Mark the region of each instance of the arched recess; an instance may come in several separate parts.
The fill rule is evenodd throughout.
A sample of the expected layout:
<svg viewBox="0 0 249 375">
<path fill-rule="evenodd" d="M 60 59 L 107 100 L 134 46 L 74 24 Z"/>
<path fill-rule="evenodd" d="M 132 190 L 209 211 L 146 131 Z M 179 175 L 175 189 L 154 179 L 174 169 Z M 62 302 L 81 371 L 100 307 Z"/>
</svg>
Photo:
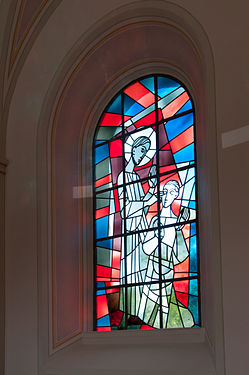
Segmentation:
<svg viewBox="0 0 249 375">
<path fill-rule="evenodd" d="M 146 336 L 153 343 L 167 344 L 189 342 L 195 343 L 192 354 L 188 352 L 188 356 L 195 358 L 198 350 L 203 350 L 205 358 L 200 366 L 206 369 L 215 368 L 218 374 L 223 370 L 223 341 L 219 241 L 219 226 L 217 208 L 215 103 L 214 75 L 212 53 L 206 36 L 200 25 L 183 9 L 172 4 L 159 1 L 153 2 L 147 1 L 120 8 L 107 17 L 76 44 L 52 83 L 40 119 L 38 151 L 39 189 L 38 193 L 40 252 L 39 270 L 40 294 L 40 312 L 41 368 L 62 368 L 59 349 L 71 344 L 69 351 L 73 354 L 79 344 L 75 341 L 80 339 L 86 346 L 89 340 L 94 344 L 99 343 L 100 336 L 103 345 L 135 342 L 140 347 Z M 92 172 L 91 147 L 98 119 L 111 98 L 127 83 L 147 74 L 164 74 L 174 76 L 185 84 L 194 100 L 197 120 L 197 157 L 199 161 L 199 182 L 200 229 L 200 257 L 203 329 L 172 333 L 167 331 L 145 333 L 119 332 L 113 337 L 91 332 L 92 325 L 92 251 L 93 247 L 92 192 L 91 188 Z M 78 360 L 83 369 L 84 352 Z M 47 355 L 48 343 L 53 360 Z M 168 358 L 169 367 L 176 365 Z M 48 316 L 45 308 L 50 305 Z M 210 282 L 211 270 L 214 281 Z M 213 361 L 210 365 L 210 351 Z M 173 347 L 177 353 L 177 344 Z M 159 352 L 163 358 L 164 351 Z M 108 368 L 108 357 L 105 363 Z M 45 127 L 45 121 L 50 127 Z"/>
</svg>

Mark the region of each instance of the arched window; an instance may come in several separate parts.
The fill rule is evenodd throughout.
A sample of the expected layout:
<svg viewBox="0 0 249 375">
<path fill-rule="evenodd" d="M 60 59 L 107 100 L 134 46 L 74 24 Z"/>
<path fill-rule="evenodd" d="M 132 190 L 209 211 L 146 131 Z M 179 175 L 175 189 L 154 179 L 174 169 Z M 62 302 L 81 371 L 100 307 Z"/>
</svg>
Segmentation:
<svg viewBox="0 0 249 375">
<path fill-rule="evenodd" d="M 199 284 L 197 242 L 196 173 L 194 114 L 193 103 L 185 87 L 177 80 L 169 76 L 150 75 L 131 83 L 115 96 L 102 115 L 95 133 L 93 150 L 94 166 L 94 213 L 95 217 L 96 307 L 95 323 L 97 331 L 108 331 L 118 329 L 174 328 L 200 326 L 199 305 Z"/>
<path fill-rule="evenodd" d="M 41 336 L 39 361 L 42 373 L 63 373 L 67 365 L 68 372 L 105 370 L 117 374 L 123 357 L 130 359 L 122 364 L 123 372 L 162 372 L 166 368 L 176 373 L 191 372 L 194 363 L 197 372 L 223 373 L 223 323 L 218 198 L 214 62 L 211 46 L 203 28 L 190 12 L 169 2 L 147 2 L 130 3 L 108 15 L 88 33 L 82 30 L 82 36 L 59 68 L 44 99 L 44 105 L 40 120 L 40 132 L 31 132 L 39 136 L 39 155 L 37 169 L 39 176 L 39 224 L 37 228 L 38 244 L 39 320 L 39 331 Z M 140 84 L 159 100 L 149 105 L 127 94 L 124 87 L 130 82 L 152 77 L 154 73 L 158 75 L 169 74 L 166 78 L 175 77 L 186 86 L 192 98 L 195 109 L 198 168 L 198 195 L 199 209 L 198 222 L 201 281 L 201 329 L 119 330 L 115 332 L 92 332 L 93 327 L 103 330 L 152 326 L 146 316 L 132 315 L 132 308 L 136 311 L 139 299 L 134 307 L 129 307 L 129 292 L 136 290 L 143 296 L 143 283 L 128 284 L 128 270 L 124 270 L 123 278 L 127 285 L 120 284 L 121 255 L 129 251 L 126 241 L 135 233 L 140 237 L 174 227 L 176 236 L 182 235 L 190 255 L 177 265 L 173 263 L 174 281 L 166 279 L 170 291 L 168 310 L 164 309 L 163 288 L 159 289 L 159 296 L 149 287 L 166 285 L 163 273 L 163 239 L 159 241 L 150 255 L 145 252 L 145 242 L 140 241 L 143 256 L 153 267 L 155 280 L 146 284 L 159 299 L 154 305 L 159 311 L 159 320 L 161 326 L 178 326 L 172 317 L 174 309 L 182 327 L 182 312 L 190 313 L 195 324 L 199 325 L 197 302 L 197 262 L 194 253 L 194 224 L 190 229 L 186 222 L 175 222 L 180 215 L 176 210 L 179 200 L 183 209 L 185 185 L 173 175 L 177 173 L 180 178 L 194 170 L 194 164 L 181 168 L 174 158 L 179 152 L 174 149 L 173 163 L 167 165 L 163 157 L 168 149 L 158 150 L 149 162 L 155 166 L 150 174 L 151 166 L 142 165 L 134 167 L 134 172 L 141 180 L 118 188 L 117 179 L 121 172 L 125 173 L 126 159 L 108 152 L 120 152 L 119 148 L 111 149 L 116 140 L 121 146 L 121 154 L 125 154 L 125 141 L 133 134 L 121 126 L 128 115 L 135 125 L 134 114 L 121 112 L 129 100 L 131 110 L 158 105 L 167 94 L 160 96 L 159 78 L 153 93 L 153 87 Z M 147 227 L 144 231 L 128 232 L 130 218 L 122 214 L 127 210 L 125 204 L 116 212 L 117 207 L 126 196 L 129 187 L 142 186 L 145 196 L 149 190 L 148 183 L 155 178 L 162 190 L 167 176 L 180 184 L 179 194 L 171 205 L 172 215 L 172 226 L 161 223 L 162 205 L 154 206 L 156 213 L 151 213 L 152 205 L 142 209 Z M 179 147 L 170 133 L 170 124 L 191 117 L 192 113 L 185 114 L 181 104 L 178 110 L 163 114 L 164 107 L 155 113 L 155 119 L 143 125 L 144 129 L 154 126 L 158 145 L 163 127 L 172 147 Z M 104 110 L 119 91 L 121 103 L 117 100 L 116 107 L 102 118 L 115 117 L 117 121 L 104 127 L 99 121 Z M 98 285 L 93 282 L 93 252 L 98 263 Z M 156 361 L 139 361 L 147 350 L 153 355 L 156 346 Z M 146 277 L 142 267 L 131 278 Z M 115 127 L 120 127 L 121 138 L 113 139 Z M 154 214 L 159 216 L 158 227 L 151 227 Z M 105 176 L 112 179 L 106 190 L 102 183 Z M 96 176 L 96 189 L 92 192 L 93 172 Z M 96 171 L 92 157 L 100 157 Z M 112 171 L 116 162 L 117 166 L 116 183 Z M 180 284 L 180 279 L 187 276 L 193 279 Z M 116 361 L 113 361 L 113 346 L 121 349 L 115 352 Z M 97 219 L 92 214 L 93 202 L 96 207 Z M 160 201 L 156 186 L 152 193 Z M 189 204 L 185 213 L 194 213 Z M 180 347 L 183 359 L 178 361 Z M 168 118 L 160 122 L 160 114 Z M 195 219 L 189 216 L 188 220 L 195 224 Z M 105 148 L 107 153 L 105 158 L 101 161 Z M 148 315 L 148 303 L 143 311 Z M 172 170 L 161 170 L 172 165 Z M 102 225 L 98 229 L 94 221 Z M 97 315 L 99 321 L 92 324 Z M 176 250 L 171 246 L 172 256 Z M 156 167 L 156 176 L 151 173 Z M 104 129 L 102 137 L 99 129 Z M 201 360 L 196 362 L 196 354 Z"/>
</svg>

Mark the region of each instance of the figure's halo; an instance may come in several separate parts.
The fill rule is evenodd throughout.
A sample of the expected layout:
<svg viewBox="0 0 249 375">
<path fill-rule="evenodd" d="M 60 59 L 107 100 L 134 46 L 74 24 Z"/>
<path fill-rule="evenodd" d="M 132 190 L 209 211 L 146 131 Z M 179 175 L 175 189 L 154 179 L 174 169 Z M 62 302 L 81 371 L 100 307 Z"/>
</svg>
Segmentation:
<svg viewBox="0 0 249 375">
<path fill-rule="evenodd" d="M 156 152 L 156 135 L 155 131 L 151 128 L 146 128 L 130 135 L 127 139 L 124 146 L 125 156 L 126 161 L 129 162 L 129 161 L 131 157 L 132 150 L 132 146 L 135 140 L 138 138 L 143 136 L 149 138 L 151 143 L 149 149 L 144 157 L 141 161 L 137 166 L 141 166 L 147 164 L 154 156 Z"/>
</svg>

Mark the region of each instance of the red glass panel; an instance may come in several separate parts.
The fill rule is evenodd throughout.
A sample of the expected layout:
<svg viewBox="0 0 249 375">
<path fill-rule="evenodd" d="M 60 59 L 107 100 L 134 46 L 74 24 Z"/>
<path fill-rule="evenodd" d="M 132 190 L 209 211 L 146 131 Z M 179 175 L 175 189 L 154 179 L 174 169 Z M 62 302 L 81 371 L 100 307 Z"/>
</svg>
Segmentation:
<svg viewBox="0 0 249 375">
<path fill-rule="evenodd" d="M 187 93 L 185 92 L 182 94 L 169 104 L 163 109 L 162 108 L 163 116 L 165 119 L 174 115 L 189 99 L 189 97 Z"/>
<path fill-rule="evenodd" d="M 99 277 L 110 278 L 111 274 L 111 269 L 112 268 L 108 267 L 97 265 L 97 269 L 96 274 L 97 272 L 97 277 Z"/>
<path fill-rule="evenodd" d="M 109 206 L 96 210 L 96 219 L 102 218 L 103 217 L 109 215 Z"/>
<path fill-rule="evenodd" d="M 149 186 L 148 182 L 146 182 L 142 184 L 145 195 L 149 190 Z"/>
<path fill-rule="evenodd" d="M 174 153 L 178 151 L 192 143 L 194 140 L 194 129 L 192 125 L 191 127 L 186 130 L 182 133 L 172 140 L 171 139 L 170 145 L 173 153 Z"/>
<path fill-rule="evenodd" d="M 117 127 L 121 125 L 122 123 L 122 115 L 118 114 L 108 113 L 104 113 L 104 114 L 99 124 L 99 126 L 117 126 Z M 129 117 L 131 116 L 124 116 L 124 121 L 126 121 L 131 118 Z"/>
<path fill-rule="evenodd" d="M 122 123 L 122 115 L 118 114 L 106 113 L 105 112 L 99 124 L 99 126 L 120 126 Z"/>
<path fill-rule="evenodd" d="M 188 294 L 189 290 L 189 280 L 182 280 L 180 281 L 176 281 L 174 282 L 174 286 L 175 290 L 179 292 Z"/>
<path fill-rule="evenodd" d="M 133 124 L 137 127 L 136 128 L 142 127 L 140 126 L 145 126 L 153 124 L 155 121 L 155 111 L 152 112 L 138 121 Z"/>
<path fill-rule="evenodd" d="M 118 251 L 114 251 L 113 249 L 112 262 L 112 267 L 115 268 L 120 269 L 120 267 L 121 253 Z"/>
<path fill-rule="evenodd" d="M 155 97 L 153 93 L 152 93 L 148 90 L 142 85 L 138 82 L 136 82 L 123 91 L 129 96 L 140 104 L 145 107 L 147 107 L 154 103 L 155 99 Z"/>
<path fill-rule="evenodd" d="M 97 331 L 111 331 L 111 327 L 97 327 Z"/>
<path fill-rule="evenodd" d="M 174 165 L 167 165 L 169 166 L 160 167 L 159 170 L 160 174 L 163 173 L 177 169 L 176 168 L 176 166 Z"/>
<path fill-rule="evenodd" d="M 175 290 L 179 292 L 185 293 L 187 294 L 176 293 L 178 300 L 182 303 L 187 307 L 188 305 L 188 300 L 189 284 L 189 280 L 183 280 L 181 281 L 174 281 L 174 286 Z M 184 272 L 184 270 L 187 274 L 189 270 L 189 256 L 185 261 L 175 266 L 174 269 L 177 274 L 178 270 L 180 272 Z"/>
<path fill-rule="evenodd" d="M 186 260 L 179 264 L 174 267 L 175 272 L 189 272 L 189 256 Z"/>
<path fill-rule="evenodd" d="M 121 321 L 123 316 L 123 312 L 119 310 L 117 311 L 116 311 L 110 314 L 110 320 L 111 326 L 119 326 L 119 325 Z"/>
<path fill-rule="evenodd" d="M 144 324 L 140 326 L 142 327 L 139 329 L 154 329 L 154 328 L 148 325 Z"/>
<path fill-rule="evenodd" d="M 122 140 L 117 140 L 110 143 L 110 157 L 121 157 L 123 155 L 122 148 Z"/>
<path fill-rule="evenodd" d="M 98 295 L 97 298 L 97 304 L 96 308 L 97 318 L 98 319 L 108 314 L 108 310 L 107 299 L 105 294 L 101 295 Z"/>
<path fill-rule="evenodd" d="M 164 147 L 163 146 L 161 150 L 170 150 L 170 145 L 168 142 Z"/>
<path fill-rule="evenodd" d="M 95 184 L 95 188 L 97 188 L 101 186 L 111 182 L 112 181 L 112 177 L 111 174 L 108 175 L 98 180 L 96 180 Z"/>
<path fill-rule="evenodd" d="M 172 204 L 171 206 L 173 213 L 177 216 L 178 216 L 180 211 L 181 203 L 180 199 L 176 199 Z"/>
<path fill-rule="evenodd" d="M 176 292 L 176 297 L 180 303 L 181 302 L 185 307 L 188 307 L 188 294 L 184 294 Z M 186 281 L 185 284 L 186 282 L 186 284 L 190 282 Z"/>
<path fill-rule="evenodd" d="M 118 193 L 117 189 L 114 189 L 114 196 L 115 206 L 116 212 L 119 212 L 120 211 L 120 207 L 119 202 Z"/>
</svg>

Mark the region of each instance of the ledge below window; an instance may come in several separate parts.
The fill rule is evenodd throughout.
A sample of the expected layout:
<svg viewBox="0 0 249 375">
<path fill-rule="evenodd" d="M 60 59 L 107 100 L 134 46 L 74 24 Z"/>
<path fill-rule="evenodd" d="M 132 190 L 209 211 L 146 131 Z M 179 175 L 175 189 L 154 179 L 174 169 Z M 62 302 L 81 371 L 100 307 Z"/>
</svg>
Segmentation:
<svg viewBox="0 0 249 375">
<path fill-rule="evenodd" d="M 61 348 L 51 355 L 41 364 L 40 371 L 40 375 L 61 374 L 79 375 L 112 374 L 150 374 L 154 373 L 161 374 L 170 374 L 213 375 L 218 373 L 215 370 L 215 363 L 204 328 L 187 328 L 184 329 L 150 330 L 146 331 L 132 330 L 114 332 L 85 332 L 80 339 L 65 348 Z"/>
<path fill-rule="evenodd" d="M 85 345 L 131 345 L 156 345 L 182 343 L 201 343 L 205 341 L 205 328 L 194 327 L 196 328 L 163 329 L 139 330 L 124 330 L 105 332 L 98 332 L 94 331 L 88 332 L 84 332 L 79 342 Z"/>
</svg>

